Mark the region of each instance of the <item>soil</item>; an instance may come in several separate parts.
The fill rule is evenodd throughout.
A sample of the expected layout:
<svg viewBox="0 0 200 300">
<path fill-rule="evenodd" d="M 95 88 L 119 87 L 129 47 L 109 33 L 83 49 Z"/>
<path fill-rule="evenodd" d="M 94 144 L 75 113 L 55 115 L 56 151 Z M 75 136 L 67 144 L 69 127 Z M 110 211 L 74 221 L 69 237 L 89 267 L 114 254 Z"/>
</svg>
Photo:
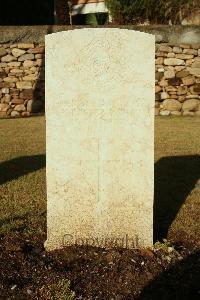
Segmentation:
<svg viewBox="0 0 200 300">
<path fill-rule="evenodd" d="M 68 247 L 62 250 L 46 253 L 43 245 L 46 238 L 44 231 L 39 234 L 31 233 L 24 228 L 19 226 L 17 229 L 1 235 L 0 240 L 0 259 L 1 263 L 0 268 L 0 299 L 73 299 L 181 299 L 199 299 L 200 295 L 200 288 L 199 284 L 200 274 L 200 243 L 192 241 L 186 243 L 180 240 L 175 242 L 172 247 L 169 241 L 158 244 L 152 249 L 139 250 L 117 249 L 103 249 L 91 247 L 79 246 Z M 70 291 L 68 297 L 59 287 L 59 282 L 70 282 L 70 290 L 76 293 L 74 298 Z"/>
</svg>

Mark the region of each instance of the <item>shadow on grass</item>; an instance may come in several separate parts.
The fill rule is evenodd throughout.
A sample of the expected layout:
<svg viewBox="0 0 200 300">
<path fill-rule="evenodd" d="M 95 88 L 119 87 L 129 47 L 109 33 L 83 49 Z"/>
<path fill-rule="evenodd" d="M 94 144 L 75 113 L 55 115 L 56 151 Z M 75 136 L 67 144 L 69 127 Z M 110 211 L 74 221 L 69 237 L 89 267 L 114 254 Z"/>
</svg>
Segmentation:
<svg viewBox="0 0 200 300">
<path fill-rule="evenodd" d="M 46 156 L 44 155 L 35 155 L 33 156 L 24 156 L 15 158 L 8 161 L 6 161 L 0 164 L 0 184 L 3 184 L 12 180 L 17 179 L 20 177 L 28 174 L 38 170 L 44 168 L 46 163 Z"/>
<path fill-rule="evenodd" d="M 138 300 L 145 300 L 156 299 L 169 300 L 174 299 L 178 300 L 180 299 L 184 300 L 188 299 L 199 299 L 199 295 L 200 289 L 199 290 L 200 267 L 200 252 L 198 251 L 191 255 L 182 261 L 176 264 L 167 270 L 162 273 L 154 280 L 150 284 L 144 288 Z"/>
<path fill-rule="evenodd" d="M 176 216 L 179 210 L 184 203 L 186 199 L 189 194 L 193 189 L 197 181 L 200 177 L 200 155 L 193 155 L 191 156 L 177 156 L 161 158 L 155 165 L 155 178 L 154 201 L 154 241 L 160 240 L 163 238 L 167 237 L 167 233 L 169 228 Z"/>
</svg>

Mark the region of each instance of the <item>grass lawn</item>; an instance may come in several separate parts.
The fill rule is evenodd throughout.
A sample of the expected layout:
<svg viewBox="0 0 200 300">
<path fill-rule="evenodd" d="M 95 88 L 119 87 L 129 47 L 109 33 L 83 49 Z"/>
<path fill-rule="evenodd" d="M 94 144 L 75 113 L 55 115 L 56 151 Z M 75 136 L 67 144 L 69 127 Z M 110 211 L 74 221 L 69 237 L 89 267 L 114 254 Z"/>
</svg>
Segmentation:
<svg viewBox="0 0 200 300">
<path fill-rule="evenodd" d="M 45 117 L 34 117 L 36 118 L 18 119 L 10 119 L 0 120 L 0 225 L 1 249 L 10 253 L 20 252 L 22 247 L 25 252 L 30 250 L 30 243 L 37 243 L 39 251 L 45 251 L 42 249 L 46 236 L 46 189 L 45 166 Z M 157 117 L 155 123 L 155 178 L 154 223 L 154 231 L 155 241 L 167 237 L 171 242 L 194 240 L 200 244 L 200 220 L 199 222 L 200 211 L 200 118 L 188 117 Z M 11 286 L 16 282 L 11 280 L 5 283 L 5 278 L 12 278 L 4 274 L 4 284 L 0 283 L 0 288 L 5 290 L 5 286 Z M 74 280 L 73 288 L 79 291 Z M 44 299 L 54 299 L 49 297 L 46 292 Z M 43 299 L 35 294 L 33 299 Z M 39 293 L 37 289 L 37 295 L 43 294 L 43 289 Z M 61 297 L 56 299 L 71 299 Z M 42 289 L 42 283 L 39 288 Z M 110 299 L 105 296 L 104 299 Z"/>
</svg>

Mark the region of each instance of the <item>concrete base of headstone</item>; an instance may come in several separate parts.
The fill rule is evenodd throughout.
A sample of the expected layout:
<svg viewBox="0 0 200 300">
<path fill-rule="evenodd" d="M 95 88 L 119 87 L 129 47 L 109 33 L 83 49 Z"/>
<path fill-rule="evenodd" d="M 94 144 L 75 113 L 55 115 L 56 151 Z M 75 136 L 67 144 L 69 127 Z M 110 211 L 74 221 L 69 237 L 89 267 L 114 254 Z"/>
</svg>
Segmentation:
<svg viewBox="0 0 200 300">
<path fill-rule="evenodd" d="M 46 123 L 47 177 L 47 239 L 45 246 L 47 250 L 57 249 L 70 245 L 89 245 L 103 247 L 121 247 L 134 248 L 152 246 L 153 240 L 153 201 L 154 179 L 154 90 L 155 70 L 154 51 L 155 43 L 154 36 L 144 33 L 122 29 L 91 29 L 74 30 L 52 34 L 46 36 Z"/>
</svg>

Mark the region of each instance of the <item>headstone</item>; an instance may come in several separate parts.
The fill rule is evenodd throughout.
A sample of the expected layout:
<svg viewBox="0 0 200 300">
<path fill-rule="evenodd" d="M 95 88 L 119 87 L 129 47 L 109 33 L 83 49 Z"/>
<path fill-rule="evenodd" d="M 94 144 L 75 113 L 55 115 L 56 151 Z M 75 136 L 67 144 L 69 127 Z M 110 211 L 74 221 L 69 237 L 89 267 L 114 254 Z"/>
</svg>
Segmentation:
<svg viewBox="0 0 200 300">
<path fill-rule="evenodd" d="M 46 114 L 47 214 L 47 239 L 45 246 L 47 250 L 57 249 L 70 245 L 89 245 L 103 247 L 125 247 L 130 248 L 151 246 L 153 242 L 153 201 L 154 179 L 154 79 L 155 75 L 154 62 L 155 41 L 153 35 L 125 29 L 90 28 L 73 30 L 46 35 Z"/>
</svg>

